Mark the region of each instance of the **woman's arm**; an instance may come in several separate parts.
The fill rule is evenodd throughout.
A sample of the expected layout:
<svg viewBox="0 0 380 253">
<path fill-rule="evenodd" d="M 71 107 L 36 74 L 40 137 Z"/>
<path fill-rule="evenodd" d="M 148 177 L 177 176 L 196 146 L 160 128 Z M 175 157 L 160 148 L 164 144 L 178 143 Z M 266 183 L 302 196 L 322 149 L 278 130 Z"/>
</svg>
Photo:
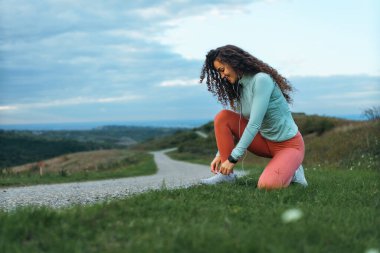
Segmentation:
<svg viewBox="0 0 380 253">
<path fill-rule="evenodd" d="M 251 111 L 249 120 L 241 138 L 236 146 L 232 151 L 231 156 L 236 160 L 240 158 L 244 153 L 253 140 L 260 128 L 264 117 L 267 111 L 267 110 L 272 92 L 275 86 L 274 82 L 268 74 L 258 73 L 252 80 L 252 90 L 253 94 Z"/>
</svg>

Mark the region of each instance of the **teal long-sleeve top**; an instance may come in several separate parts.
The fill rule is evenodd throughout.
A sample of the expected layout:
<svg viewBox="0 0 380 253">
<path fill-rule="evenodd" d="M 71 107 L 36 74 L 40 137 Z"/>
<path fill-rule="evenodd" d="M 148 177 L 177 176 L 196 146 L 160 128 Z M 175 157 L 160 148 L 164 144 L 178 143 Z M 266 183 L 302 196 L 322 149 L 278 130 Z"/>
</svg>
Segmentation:
<svg viewBox="0 0 380 253">
<path fill-rule="evenodd" d="M 241 84 L 240 101 L 239 105 L 242 116 L 248 120 L 248 123 L 241 138 L 231 153 L 231 156 L 236 159 L 242 157 L 248 147 L 252 142 L 257 133 L 260 132 L 263 137 L 274 142 L 279 142 L 287 140 L 295 136 L 298 132 L 298 128 L 294 121 L 288 104 L 279 87 L 268 74 L 260 72 L 254 75 L 245 75 L 239 80 L 239 84 Z"/>
</svg>

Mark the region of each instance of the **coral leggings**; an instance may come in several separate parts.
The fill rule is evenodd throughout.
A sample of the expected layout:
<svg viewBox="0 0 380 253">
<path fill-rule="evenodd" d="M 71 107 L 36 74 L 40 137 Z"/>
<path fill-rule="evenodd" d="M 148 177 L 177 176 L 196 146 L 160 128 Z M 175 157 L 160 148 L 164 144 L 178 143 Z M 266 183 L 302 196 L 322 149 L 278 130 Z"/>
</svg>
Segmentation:
<svg viewBox="0 0 380 253">
<path fill-rule="evenodd" d="M 302 162 L 304 157 L 304 148 L 305 150 L 303 139 L 299 132 L 291 139 L 280 142 L 271 141 L 266 139 L 258 132 L 251 143 L 248 148 L 249 151 L 259 156 L 270 158 L 272 158 L 265 168 L 260 177 L 258 183 L 258 188 L 270 189 L 288 187 L 295 172 Z M 215 133 L 218 149 L 223 163 L 226 159 L 227 160 L 233 149 L 235 147 L 234 138 L 240 139 L 247 125 L 248 121 L 237 113 L 229 110 L 223 110 L 216 115 L 214 122 Z"/>
</svg>

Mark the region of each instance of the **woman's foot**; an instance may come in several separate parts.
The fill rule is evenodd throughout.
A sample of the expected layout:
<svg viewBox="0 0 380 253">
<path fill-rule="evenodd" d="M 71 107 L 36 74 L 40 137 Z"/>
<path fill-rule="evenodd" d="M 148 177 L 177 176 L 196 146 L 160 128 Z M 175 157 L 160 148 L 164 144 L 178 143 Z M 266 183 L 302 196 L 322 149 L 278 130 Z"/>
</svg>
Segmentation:
<svg viewBox="0 0 380 253">
<path fill-rule="evenodd" d="M 201 179 L 200 181 L 202 184 L 211 185 L 218 184 L 216 183 L 228 182 L 230 183 L 235 182 L 237 176 L 233 173 L 228 174 L 230 175 L 226 175 L 219 173 L 217 173 L 217 174 L 209 178 L 205 179 Z"/>
<path fill-rule="evenodd" d="M 303 167 L 301 164 L 300 166 L 296 171 L 291 181 L 291 183 L 298 183 L 305 187 L 309 186 L 308 185 L 308 184 L 305 177 Z"/>
</svg>

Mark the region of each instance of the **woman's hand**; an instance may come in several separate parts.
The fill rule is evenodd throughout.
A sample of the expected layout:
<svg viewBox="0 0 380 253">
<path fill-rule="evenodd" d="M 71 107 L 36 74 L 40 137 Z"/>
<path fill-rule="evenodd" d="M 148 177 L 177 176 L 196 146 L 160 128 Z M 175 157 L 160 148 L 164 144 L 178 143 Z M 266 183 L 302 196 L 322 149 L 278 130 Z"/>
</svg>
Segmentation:
<svg viewBox="0 0 380 253">
<path fill-rule="evenodd" d="M 212 161 L 210 166 L 211 170 L 212 173 L 217 174 L 218 171 L 219 173 L 219 167 L 221 163 L 221 158 L 220 156 L 216 156 L 213 161 Z"/>
<path fill-rule="evenodd" d="M 220 172 L 221 173 L 225 175 L 228 175 L 233 172 L 233 168 L 235 165 L 235 164 L 230 162 L 230 161 L 227 160 L 221 165 Z"/>
</svg>

